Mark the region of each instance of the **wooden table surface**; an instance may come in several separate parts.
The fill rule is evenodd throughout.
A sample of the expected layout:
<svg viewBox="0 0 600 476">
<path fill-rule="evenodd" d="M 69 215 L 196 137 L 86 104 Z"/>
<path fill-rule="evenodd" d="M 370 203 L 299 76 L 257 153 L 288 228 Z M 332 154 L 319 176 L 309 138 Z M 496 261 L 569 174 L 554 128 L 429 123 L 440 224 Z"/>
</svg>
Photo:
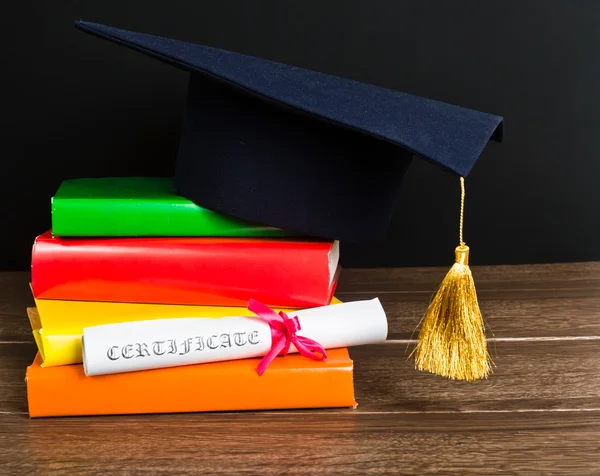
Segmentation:
<svg viewBox="0 0 600 476">
<path fill-rule="evenodd" d="M 36 353 L 24 308 L 33 304 L 29 291 L 27 273 L 0 273 L 0 475 L 31 474 L 230 474 L 239 472 L 300 473 L 486 474 L 600 474 L 600 263 L 473 267 L 482 310 L 494 335 L 490 342 L 496 367 L 490 379 L 471 383 L 450 381 L 414 370 L 408 356 L 412 332 L 447 268 L 359 269 L 343 270 L 338 296 L 345 301 L 379 297 L 388 313 L 390 331 L 388 343 L 352 349 L 358 409 L 62 418 L 29 420 L 27 413 L 24 372 Z"/>
</svg>

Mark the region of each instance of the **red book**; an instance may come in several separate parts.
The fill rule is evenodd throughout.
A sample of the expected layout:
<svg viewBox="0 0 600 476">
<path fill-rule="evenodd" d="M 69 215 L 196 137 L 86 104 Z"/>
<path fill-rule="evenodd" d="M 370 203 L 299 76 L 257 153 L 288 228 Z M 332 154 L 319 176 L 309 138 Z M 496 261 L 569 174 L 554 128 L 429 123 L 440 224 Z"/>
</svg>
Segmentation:
<svg viewBox="0 0 600 476">
<path fill-rule="evenodd" d="M 50 231 L 36 238 L 32 254 L 32 287 L 35 298 L 49 299 L 226 306 L 246 306 L 250 297 L 270 306 L 300 308 L 330 304 L 339 274 L 339 250 L 337 242 L 312 240 L 238 238 L 66 238 L 52 236 Z"/>
</svg>

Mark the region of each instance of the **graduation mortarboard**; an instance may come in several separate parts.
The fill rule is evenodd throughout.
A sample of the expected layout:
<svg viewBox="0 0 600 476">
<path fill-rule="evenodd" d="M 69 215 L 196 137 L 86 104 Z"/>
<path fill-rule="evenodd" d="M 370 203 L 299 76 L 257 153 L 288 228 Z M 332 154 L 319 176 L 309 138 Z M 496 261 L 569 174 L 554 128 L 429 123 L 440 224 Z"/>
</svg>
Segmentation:
<svg viewBox="0 0 600 476">
<path fill-rule="evenodd" d="M 244 220 L 322 238 L 360 241 L 383 237 L 387 229 L 403 177 L 413 156 L 427 160 L 461 178 L 460 243 L 456 250 L 456 262 L 442 283 L 424 318 L 415 353 L 418 368 L 450 377 L 470 380 L 487 376 L 490 370 L 484 328 L 468 263 L 468 248 L 462 240 L 462 209 L 464 202 L 464 181 L 490 139 L 502 141 L 503 119 L 498 116 L 355 81 L 219 49 L 78 20 L 76 27 L 86 32 L 138 51 L 191 73 L 174 183 L 179 194 L 203 207 Z"/>
<path fill-rule="evenodd" d="M 218 49 L 82 21 L 75 24 L 81 30 L 130 48 L 191 72 L 185 117 L 176 166 L 175 186 L 179 194 L 203 207 L 245 220 L 318 237 L 358 241 L 381 238 L 387 230 L 402 180 L 413 155 L 428 160 L 459 176 L 467 176 L 490 138 L 501 140 L 503 121 L 500 117 L 355 81 Z"/>
</svg>

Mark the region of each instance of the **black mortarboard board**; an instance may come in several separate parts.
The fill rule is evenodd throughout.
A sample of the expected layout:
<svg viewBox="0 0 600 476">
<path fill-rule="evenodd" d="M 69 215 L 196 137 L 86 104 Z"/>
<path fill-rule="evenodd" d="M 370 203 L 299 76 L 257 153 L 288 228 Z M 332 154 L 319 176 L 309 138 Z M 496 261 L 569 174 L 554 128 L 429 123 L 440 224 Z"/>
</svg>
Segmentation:
<svg viewBox="0 0 600 476">
<path fill-rule="evenodd" d="M 503 121 L 501 117 L 346 79 L 223 50 L 82 21 L 75 23 L 79 29 L 133 49 L 191 72 L 185 118 L 177 161 L 175 183 L 178 193 L 201 206 L 242 219 L 319 237 L 357 241 L 381 237 L 387 229 L 402 179 L 413 155 L 428 160 L 461 177 L 467 176 L 489 139 L 501 140 Z"/>
</svg>

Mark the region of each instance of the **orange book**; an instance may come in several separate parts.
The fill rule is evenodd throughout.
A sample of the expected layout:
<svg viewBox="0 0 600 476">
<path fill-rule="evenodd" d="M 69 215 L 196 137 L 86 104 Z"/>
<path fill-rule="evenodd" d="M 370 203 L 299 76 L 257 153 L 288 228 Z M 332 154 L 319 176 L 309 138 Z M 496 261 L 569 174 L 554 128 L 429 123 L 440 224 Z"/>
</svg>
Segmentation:
<svg viewBox="0 0 600 476">
<path fill-rule="evenodd" d="M 82 365 L 75 365 L 41 368 L 42 359 L 39 354 L 27 369 L 26 377 L 29 412 L 30 417 L 191 412 L 283 409 L 342 407 L 355 407 L 353 380 L 353 363 L 346 348 L 328 350 L 328 358 L 323 361 L 316 361 L 297 355 L 277 357 L 262 376 L 258 376 L 256 369 L 260 358 L 193 365 L 92 377 L 85 376 Z"/>
</svg>

